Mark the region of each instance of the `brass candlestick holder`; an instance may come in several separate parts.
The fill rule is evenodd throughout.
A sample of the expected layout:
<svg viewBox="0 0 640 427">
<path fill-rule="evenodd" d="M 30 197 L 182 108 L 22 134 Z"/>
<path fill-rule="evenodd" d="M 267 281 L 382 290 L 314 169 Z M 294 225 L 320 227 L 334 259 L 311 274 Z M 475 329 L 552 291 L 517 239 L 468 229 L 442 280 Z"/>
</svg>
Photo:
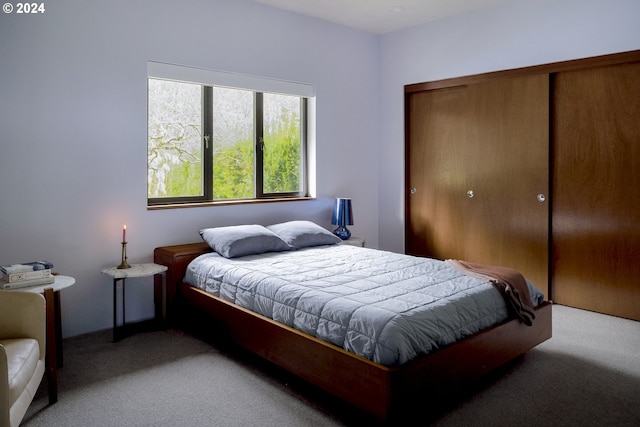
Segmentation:
<svg viewBox="0 0 640 427">
<path fill-rule="evenodd" d="M 117 266 L 117 269 L 127 269 L 132 267 L 127 263 L 126 246 L 127 242 L 124 241 L 120 244 L 122 244 L 122 257 L 121 264 Z"/>
</svg>

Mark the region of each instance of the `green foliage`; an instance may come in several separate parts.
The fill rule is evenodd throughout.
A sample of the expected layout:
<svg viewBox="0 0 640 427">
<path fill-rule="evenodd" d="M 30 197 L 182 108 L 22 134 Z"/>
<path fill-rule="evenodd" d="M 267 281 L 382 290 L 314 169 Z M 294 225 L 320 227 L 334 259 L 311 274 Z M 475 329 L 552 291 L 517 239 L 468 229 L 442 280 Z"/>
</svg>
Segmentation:
<svg viewBox="0 0 640 427">
<path fill-rule="evenodd" d="M 282 128 L 265 140 L 265 148 L 263 152 L 264 180 L 264 193 L 295 192 L 300 190 L 300 165 L 301 159 L 299 129 L 296 123 L 290 123 L 286 129 Z M 254 145 L 252 140 L 245 140 L 217 149 L 213 158 L 213 183 L 214 199 L 220 200 L 227 199 L 248 199 L 254 197 Z M 165 175 L 164 188 L 166 197 L 197 196 L 202 195 L 202 175 L 200 162 L 184 162 L 171 165 Z"/>
<path fill-rule="evenodd" d="M 216 88 L 214 99 L 218 114 L 213 114 L 216 125 L 210 142 L 213 146 L 213 200 L 250 199 L 256 196 L 255 155 L 263 155 L 263 194 L 297 192 L 301 189 L 301 153 L 300 98 L 283 95 L 265 95 L 264 120 L 264 148 L 256 154 L 253 138 L 253 96 L 251 92 L 222 88 Z M 148 191 L 149 197 L 186 197 L 203 195 L 203 166 L 201 157 L 203 136 L 201 132 L 200 87 L 181 83 L 150 80 L 149 90 Z"/>
<path fill-rule="evenodd" d="M 201 86 L 192 84 L 154 79 L 148 80 L 148 197 L 173 197 L 202 195 L 201 146 Z"/>
<path fill-rule="evenodd" d="M 300 191 L 300 164 L 301 160 L 300 145 L 300 131 L 299 120 L 283 111 L 274 129 L 265 133 L 265 145 L 263 161 L 264 175 L 264 193 L 290 192 Z"/>
<path fill-rule="evenodd" d="M 213 161 L 213 179 L 214 199 L 245 199 L 254 197 L 254 166 L 253 141 L 249 140 L 235 142 L 237 143 L 215 150 Z"/>
<path fill-rule="evenodd" d="M 284 109 L 272 129 L 265 129 L 265 144 L 263 152 L 264 186 L 264 193 L 294 192 L 300 189 L 300 128 L 298 115 L 293 116 Z M 252 140 L 243 140 L 231 145 L 217 149 L 214 155 L 214 199 L 246 199 L 254 197 L 254 144 Z"/>
<path fill-rule="evenodd" d="M 168 197 L 195 196 L 202 196 L 202 179 L 201 166 L 200 162 L 194 163 L 185 163 L 174 165 L 170 170 L 166 178 L 166 189 Z"/>
</svg>

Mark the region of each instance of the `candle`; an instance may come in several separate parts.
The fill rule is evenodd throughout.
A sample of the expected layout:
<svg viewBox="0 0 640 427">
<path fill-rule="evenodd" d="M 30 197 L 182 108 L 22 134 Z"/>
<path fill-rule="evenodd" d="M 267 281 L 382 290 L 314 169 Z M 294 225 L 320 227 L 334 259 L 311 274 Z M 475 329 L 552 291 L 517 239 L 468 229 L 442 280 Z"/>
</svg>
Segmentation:
<svg viewBox="0 0 640 427">
<path fill-rule="evenodd" d="M 123 229 L 122 240 L 123 243 L 126 243 L 126 225 L 123 225 Z"/>
</svg>

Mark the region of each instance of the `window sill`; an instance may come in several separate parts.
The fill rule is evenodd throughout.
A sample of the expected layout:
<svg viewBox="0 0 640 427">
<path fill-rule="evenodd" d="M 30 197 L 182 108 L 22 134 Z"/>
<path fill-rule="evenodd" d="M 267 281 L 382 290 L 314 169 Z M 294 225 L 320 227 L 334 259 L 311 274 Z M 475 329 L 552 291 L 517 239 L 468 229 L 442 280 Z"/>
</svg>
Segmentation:
<svg viewBox="0 0 640 427">
<path fill-rule="evenodd" d="M 315 197 L 289 197 L 285 198 L 261 199 L 241 200 L 219 201 L 200 202 L 182 203 L 154 204 L 156 205 L 147 205 L 147 210 L 160 210 L 169 209 L 192 208 L 218 206 L 238 205 L 245 204 L 258 204 L 280 202 L 302 201 L 315 200 Z"/>
</svg>

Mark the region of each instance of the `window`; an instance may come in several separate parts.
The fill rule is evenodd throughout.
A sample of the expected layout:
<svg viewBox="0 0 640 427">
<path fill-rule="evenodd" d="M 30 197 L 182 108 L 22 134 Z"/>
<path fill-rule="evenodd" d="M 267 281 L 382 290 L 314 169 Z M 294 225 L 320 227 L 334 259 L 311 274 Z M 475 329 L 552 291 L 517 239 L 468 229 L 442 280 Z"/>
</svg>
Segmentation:
<svg viewBox="0 0 640 427">
<path fill-rule="evenodd" d="M 202 203 L 300 197 L 308 197 L 307 136 L 308 102 L 313 88 L 305 85 L 155 63 L 150 63 L 148 82 L 148 156 L 147 173 L 149 206 L 188 203 Z"/>
</svg>

